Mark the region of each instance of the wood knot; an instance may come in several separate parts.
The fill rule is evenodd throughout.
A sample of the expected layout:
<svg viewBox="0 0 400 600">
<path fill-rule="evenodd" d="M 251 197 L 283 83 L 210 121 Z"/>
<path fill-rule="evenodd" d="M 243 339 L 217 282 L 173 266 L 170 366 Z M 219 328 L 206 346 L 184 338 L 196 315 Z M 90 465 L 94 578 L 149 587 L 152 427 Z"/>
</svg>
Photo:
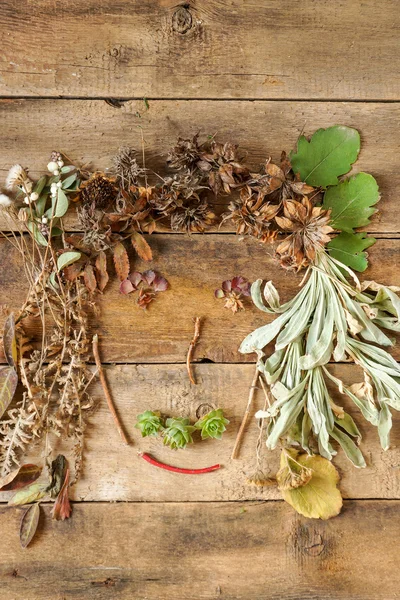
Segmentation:
<svg viewBox="0 0 400 600">
<path fill-rule="evenodd" d="M 298 527 L 295 537 L 295 544 L 298 550 L 303 556 L 314 557 L 318 557 L 324 552 L 325 548 L 325 543 L 321 534 L 317 531 L 315 529 L 304 526 Z"/>
<path fill-rule="evenodd" d="M 200 419 L 207 414 L 213 410 L 214 410 L 214 407 L 211 405 L 207 403 L 202 403 L 204 404 L 200 404 L 196 410 L 196 415 L 197 419 Z"/>
<path fill-rule="evenodd" d="M 193 19 L 191 13 L 188 9 L 188 5 L 182 5 L 173 13 L 172 18 L 172 29 L 176 32 L 182 35 L 188 32 L 192 28 L 193 24 Z"/>
</svg>

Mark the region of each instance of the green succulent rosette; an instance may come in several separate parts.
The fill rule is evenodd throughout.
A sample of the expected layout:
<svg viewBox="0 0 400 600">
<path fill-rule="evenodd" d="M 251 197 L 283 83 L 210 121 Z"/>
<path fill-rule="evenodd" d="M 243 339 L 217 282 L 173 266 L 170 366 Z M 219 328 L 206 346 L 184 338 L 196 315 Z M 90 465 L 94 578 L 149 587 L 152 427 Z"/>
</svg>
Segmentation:
<svg viewBox="0 0 400 600">
<path fill-rule="evenodd" d="M 137 416 L 137 422 L 135 426 L 137 428 L 141 431 L 142 437 L 157 436 L 164 428 L 162 420 L 159 412 L 155 412 L 148 410 Z"/>
<path fill-rule="evenodd" d="M 195 423 L 195 428 L 201 431 L 201 435 L 202 439 L 213 438 L 217 439 L 221 439 L 223 433 L 226 429 L 226 425 L 230 422 L 224 417 L 222 409 L 215 409 L 207 414 Z"/>
<path fill-rule="evenodd" d="M 190 420 L 188 418 L 180 417 L 168 418 L 166 421 L 166 427 L 163 433 L 163 444 L 173 449 L 184 449 L 188 443 L 193 443 L 192 434 L 196 428 L 190 424 Z"/>
</svg>

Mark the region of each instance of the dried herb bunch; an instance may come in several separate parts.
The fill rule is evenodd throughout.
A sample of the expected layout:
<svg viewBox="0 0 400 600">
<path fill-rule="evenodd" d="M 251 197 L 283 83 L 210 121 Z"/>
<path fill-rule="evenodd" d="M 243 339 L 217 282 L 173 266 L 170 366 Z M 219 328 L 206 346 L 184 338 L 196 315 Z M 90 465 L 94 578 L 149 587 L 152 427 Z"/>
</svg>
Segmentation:
<svg viewBox="0 0 400 600">
<path fill-rule="evenodd" d="M 309 199 L 283 201 L 284 214 L 275 218 L 279 226 L 291 234 L 277 249 L 284 266 L 308 267 L 299 292 L 293 299 L 281 305 L 277 291 L 270 280 L 263 288 L 261 279 L 252 284 L 251 293 L 254 304 L 264 312 L 277 315 L 274 321 L 251 332 L 241 344 L 240 351 L 246 353 L 257 352 L 259 377 L 270 387 L 272 402 L 255 416 L 266 420 L 266 445 L 270 449 L 283 445 L 281 469 L 277 475 L 278 485 L 287 501 L 303 514 L 310 517 L 330 518 L 340 512 L 341 500 L 336 487 L 338 476 L 330 461 L 337 452 L 335 444 L 339 445 L 355 467 L 366 467 L 360 447 L 361 434 L 351 415 L 333 401 L 327 382 L 333 383 L 339 392 L 349 397 L 364 417 L 377 428 L 382 448 L 388 449 L 392 422 L 391 409 L 400 410 L 400 372 L 398 364 L 381 346 L 392 347 L 393 341 L 383 330 L 400 331 L 400 301 L 396 293 L 400 289 L 371 282 L 360 283 L 354 270 L 363 271 L 367 268 L 367 254 L 363 251 L 376 241 L 363 233 L 355 233 L 355 229 L 367 225 L 379 198 L 378 184 L 371 175 L 360 173 L 346 180 L 339 181 L 338 177 L 348 172 L 360 149 L 360 139 L 357 130 L 337 126 L 315 132 L 310 141 L 300 137 L 297 152 L 291 154 L 292 165 L 305 183 L 324 189 L 321 206 L 313 207 Z M 352 361 L 364 370 L 364 382 L 349 386 L 333 375 L 327 364 L 331 361 Z M 264 354 L 265 347 L 275 339 L 275 350 L 269 357 Z M 328 234 L 333 231 L 340 232 L 331 242 Z"/>
<path fill-rule="evenodd" d="M 9 315 L 5 324 L 3 344 L 9 366 L 1 370 L 3 379 L 0 420 L 0 456 L 1 476 L 7 475 L 19 461 L 26 447 L 34 443 L 41 444 L 44 458 L 49 463 L 56 435 L 73 440 L 74 470 L 75 481 L 81 471 L 84 433 L 88 418 L 95 405 L 87 390 L 93 376 L 89 369 L 88 314 L 95 306 L 83 282 L 79 279 L 70 281 L 65 271 L 81 257 L 80 253 L 70 251 L 64 235 L 62 219 L 68 209 L 70 197 L 76 194 L 80 183 L 78 170 L 73 165 L 65 165 L 61 153 L 54 152 L 47 167 L 51 175 L 45 175 L 34 183 L 27 171 L 17 164 L 11 169 L 5 183 L 10 193 L 8 206 L 3 206 L 3 213 L 9 222 L 10 234 L 2 234 L 20 254 L 29 289 L 25 302 L 18 313 Z M 25 332 L 32 318 L 40 323 L 41 341 L 39 347 L 32 345 Z M 22 399 L 12 406 L 12 402 L 18 378 L 24 387 Z"/>
</svg>

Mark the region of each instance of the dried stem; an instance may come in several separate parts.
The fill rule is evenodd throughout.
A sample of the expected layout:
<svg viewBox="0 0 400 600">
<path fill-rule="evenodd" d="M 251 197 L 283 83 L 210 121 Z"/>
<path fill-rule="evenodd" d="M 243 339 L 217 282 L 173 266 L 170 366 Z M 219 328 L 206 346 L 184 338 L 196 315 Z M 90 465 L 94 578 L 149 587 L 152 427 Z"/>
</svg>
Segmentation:
<svg viewBox="0 0 400 600">
<path fill-rule="evenodd" d="M 255 373 L 250 389 L 248 401 L 245 412 L 243 416 L 241 424 L 236 438 L 234 447 L 231 455 L 231 459 L 237 459 L 239 454 L 240 447 L 246 426 L 250 413 L 256 390 L 259 377 L 259 371 L 257 365 L 256 368 Z"/>
<path fill-rule="evenodd" d="M 93 337 L 92 346 L 93 344 L 93 353 L 95 361 L 104 393 L 108 406 L 113 418 L 121 438 L 125 444 L 129 445 L 129 441 L 127 438 L 115 409 L 115 408 L 107 383 L 100 358 L 99 352 L 98 341 L 98 336 L 96 333 Z"/>
<path fill-rule="evenodd" d="M 201 318 L 197 316 L 194 321 L 195 325 L 193 338 L 190 343 L 187 355 L 186 364 L 188 374 L 191 384 L 196 384 L 197 383 L 194 377 L 192 370 L 192 365 L 191 363 L 195 347 L 197 344 L 200 336 Z"/>
</svg>

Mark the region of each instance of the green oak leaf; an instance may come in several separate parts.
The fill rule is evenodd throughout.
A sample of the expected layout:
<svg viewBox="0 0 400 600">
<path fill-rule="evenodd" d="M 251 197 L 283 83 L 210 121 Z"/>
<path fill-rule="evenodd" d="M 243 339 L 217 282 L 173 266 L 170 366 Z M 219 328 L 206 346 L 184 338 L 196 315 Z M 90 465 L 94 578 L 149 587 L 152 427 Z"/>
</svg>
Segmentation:
<svg viewBox="0 0 400 600">
<path fill-rule="evenodd" d="M 365 271 L 368 265 L 367 254 L 364 250 L 370 247 L 376 242 L 376 238 L 368 237 L 366 233 L 353 233 L 343 232 L 330 241 L 327 247 L 331 256 L 352 269 L 361 272 Z"/>
<path fill-rule="evenodd" d="M 360 149 L 360 137 L 358 131 L 349 127 L 337 125 L 326 129 L 320 129 L 315 132 L 309 142 L 304 135 L 299 138 L 296 152 L 292 152 L 290 156 L 293 171 L 300 174 L 301 181 L 305 182 L 312 186 L 325 187 L 338 184 L 338 177 L 348 172 L 358 156 Z"/>
<path fill-rule="evenodd" d="M 360 173 L 355 176 L 334 186 L 331 187 L 326 191 L 323 202 L 323 208 L 331 210 L 331 220 L 330 225 L 335 229 L 347 232 L 352 234 L 354 228 L 361 227 L 370 224 L 370 217 L 377 211 L 372 207 L 380 200 L 379 189 L 376 181 L 372 175 L 365 173 Z"/>
</svg>

